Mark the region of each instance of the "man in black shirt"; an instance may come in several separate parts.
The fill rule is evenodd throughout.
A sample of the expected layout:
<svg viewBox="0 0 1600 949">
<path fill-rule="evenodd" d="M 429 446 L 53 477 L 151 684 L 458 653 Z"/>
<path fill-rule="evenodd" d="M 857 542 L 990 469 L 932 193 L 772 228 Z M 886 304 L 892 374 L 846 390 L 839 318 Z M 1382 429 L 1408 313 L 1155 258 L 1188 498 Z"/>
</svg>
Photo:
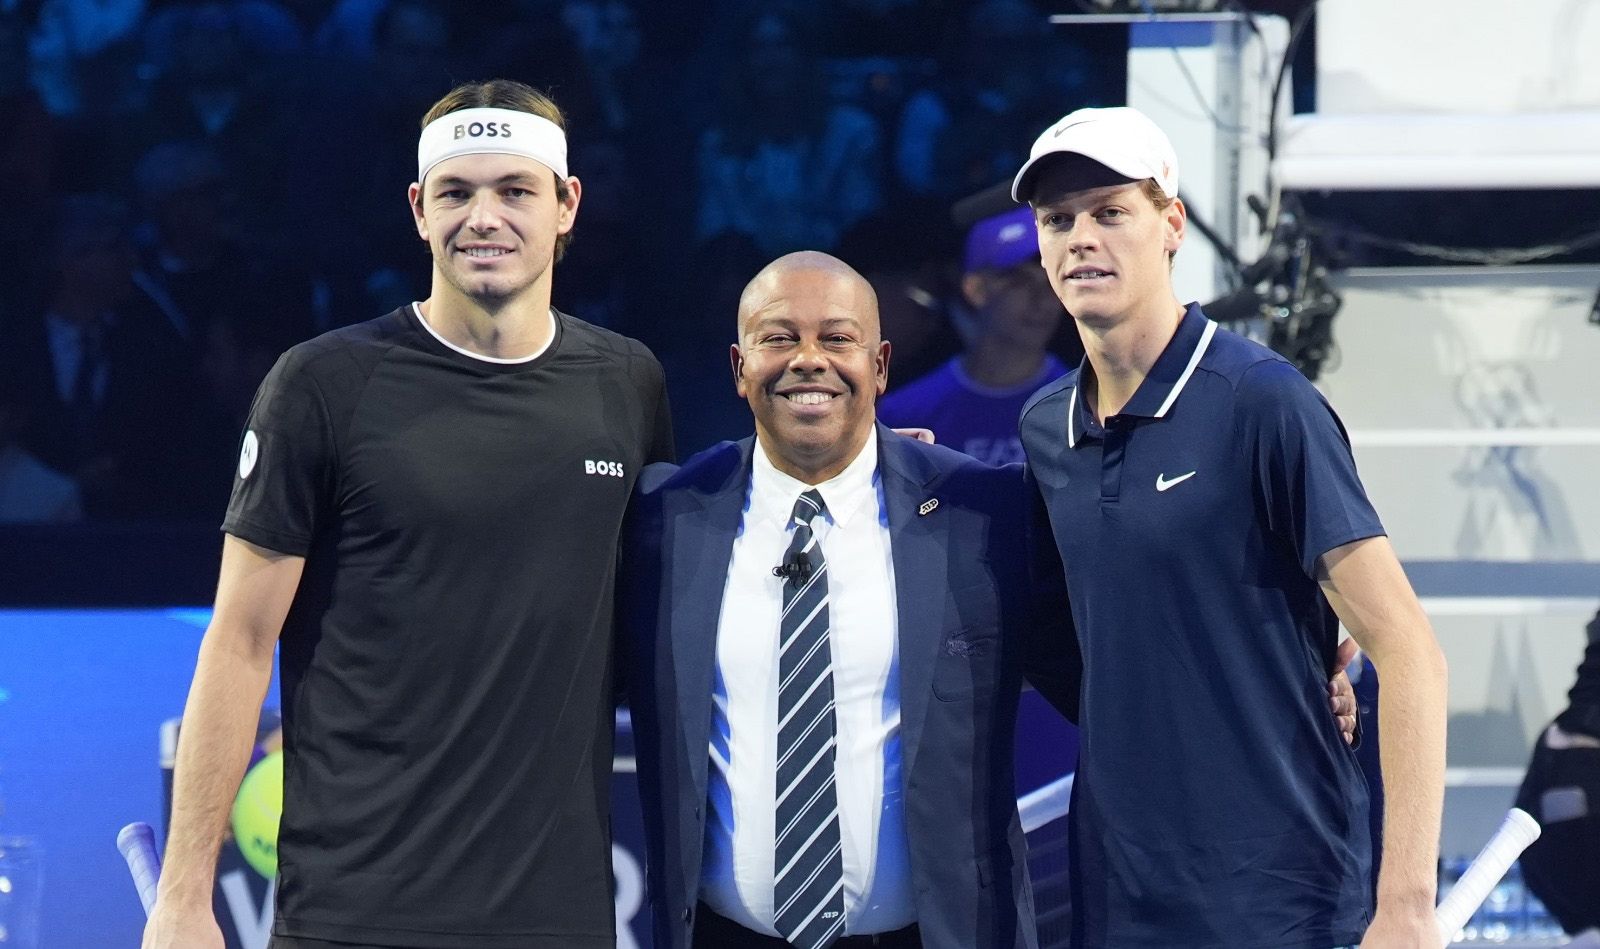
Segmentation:
<svg viewBox="0 0 1600 949">
<path fill-rule="evenodd" d="M 611 947 L 615 937 L 610 891 L 611 611 L 617 534 L 636 471 L 672 453 L 660 366 L 642 345 L 551 309 L 551 273 L 574 225 L 581 185 L 567 174 L 562 116 L 553 102 L 521 84 L 497 81 L 457 87 L 426 115 L 410 197 L 418 232 L 433 252 L 429 299 L 291 348 L 264 382 L 251 411 L 226 519 L 220 584 L 184 718 L 166 866 L 145 947 L 223 946 L 210 910 L 214 861 L 281 633 L 285 780 L 274 947 Z"/>
<path fill-rule="evenodd" d="M 1536 743 L 1516 804 L 1536 818 L 1544 829 L 1541 836 L 1530 845 L 1519 861 L 1528 886 L 1569 934 L 1600 933 L 1600 611 L 1587 624 L 1587 648 L 1569 695 L 1569 704 L 1546 728 Z"/>
</svg>

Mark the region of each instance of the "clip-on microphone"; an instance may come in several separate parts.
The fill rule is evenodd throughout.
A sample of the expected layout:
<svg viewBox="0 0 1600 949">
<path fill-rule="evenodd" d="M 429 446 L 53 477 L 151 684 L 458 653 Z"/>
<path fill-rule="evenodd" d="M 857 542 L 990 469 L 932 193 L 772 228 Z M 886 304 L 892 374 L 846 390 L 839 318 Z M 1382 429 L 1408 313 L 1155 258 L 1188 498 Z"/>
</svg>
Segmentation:
<svg viewBox="0 0 1600 949">
<path fill-rule="evenodd" d="M 803 550 L 794 553 L 781 564 L 773 568 L 772 572 L 775 577 L 788 579 L 803 580 L 809 577 L 812 569 L 807 555 Z"/>
</svg>

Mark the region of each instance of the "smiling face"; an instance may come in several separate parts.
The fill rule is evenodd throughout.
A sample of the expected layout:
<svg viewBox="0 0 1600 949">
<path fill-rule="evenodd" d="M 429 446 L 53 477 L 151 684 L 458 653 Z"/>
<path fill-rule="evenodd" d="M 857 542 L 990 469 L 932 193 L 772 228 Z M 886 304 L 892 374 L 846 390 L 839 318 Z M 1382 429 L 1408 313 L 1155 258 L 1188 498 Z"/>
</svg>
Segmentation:
<svg viewBox="0 0 1600 949">
<path fill-rule="evenodd" d="M 739 341 L 730 352 L 737 392 L 751 407 L 762 446 L 780 470 L 812 485 L 840 473 L 864 446 L 875 420 L 874 403 L 886 386 L 890 347 L 880 336 L 875 297 L 869 284 L 846 265 L 826 255 L 807 252 L 786 256 L 765 269 L 748 285 L 740 302 Z"/>
<path fill-rule="evenodd" d="M 1042 170 L 1032 197 L 1043 267 L 1057 296 L 1074 319 L 1092 326 L 1108 326 L 1141 314 L 1167 313 L 1174 303 L 1169 258 L 1183 242 L 1186 213 L 1181 201 L 1175 199 L 1164 208 L 1156 208 L 1141 182 L 1129 180 L 1090 160 L 1076 155 L 1060 159 Z"/>
<path fill-rule="evenodd" d="M 566 198 L 560 196 L 552 170 L 526 157 L 501 154 L 476 154 L 450 158 L 434 166 L 421 186 L 412 185 L 410 195 L 417 231 L 430 246 L 436 277 L 464 296 L 493 309 L 539 285 L 548 289 L 557 237 L 573 229 L 581 189 L 577 178 L 566 178 Z"/>
</svg>

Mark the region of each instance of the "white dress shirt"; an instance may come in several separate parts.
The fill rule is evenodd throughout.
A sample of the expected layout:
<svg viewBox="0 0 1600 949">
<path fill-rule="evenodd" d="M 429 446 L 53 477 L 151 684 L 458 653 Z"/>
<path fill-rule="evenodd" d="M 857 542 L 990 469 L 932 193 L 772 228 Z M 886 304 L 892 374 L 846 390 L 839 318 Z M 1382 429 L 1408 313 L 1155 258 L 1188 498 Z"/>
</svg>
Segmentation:
<svg viewBox="0 0 1600 949">
<path fill-rule="evenodd" d="M 836 722 L 836 782 L 844 882 L 845 934 L 885 933 L 912 925 L 916 916 L 903 804 L 897 621 L 893 565 L 874 431 L 857 457 L 837 477 L 815 486 L 826 503 L 827 514 L 812 524 L 828 565 L 829 629 Z M 792 514 L 796 499 L 811 487 L 777 470 L 757 441 L 740 530 L 733 545 L 718 626 L 708 781 L 708 807 L 699 897 L 716 912 L 752 930 L 773 936 L 778 683 L 778 647 L 783 581 L 771 572 L 782 561 L 795 529 Z"/>
</svg>

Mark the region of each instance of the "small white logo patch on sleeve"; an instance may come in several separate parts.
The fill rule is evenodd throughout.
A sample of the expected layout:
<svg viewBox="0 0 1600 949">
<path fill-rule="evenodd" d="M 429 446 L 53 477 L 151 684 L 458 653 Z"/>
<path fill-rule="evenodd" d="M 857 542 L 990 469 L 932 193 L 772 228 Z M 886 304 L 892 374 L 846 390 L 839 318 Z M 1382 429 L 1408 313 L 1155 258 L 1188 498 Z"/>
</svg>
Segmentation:
<svg viewBox="0 0 1600 949">
<path fill-rule="evenodd" d="M 257 463 L 259 452 L 259 444 L 257 436 L 253 430 L 247 430 L 243 439 L 238 467 L 238 474 L 241 479 L 247 479 L 253 471 Z"/>
</svg>

